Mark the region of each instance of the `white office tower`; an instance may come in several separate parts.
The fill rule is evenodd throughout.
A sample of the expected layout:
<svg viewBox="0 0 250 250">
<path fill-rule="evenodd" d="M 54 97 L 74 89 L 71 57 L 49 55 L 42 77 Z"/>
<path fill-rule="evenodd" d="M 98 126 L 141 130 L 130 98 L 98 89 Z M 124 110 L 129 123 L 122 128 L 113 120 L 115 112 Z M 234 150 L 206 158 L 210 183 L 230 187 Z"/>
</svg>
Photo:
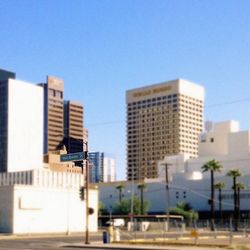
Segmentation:
<svg viewBox="0 0 250 250">
<path fill-rule="evenodd" d="M 106 156 L 105 158 L 104 156 L 103 163 L 104 161 L 103 168 L 103 181 L 106 182 L 112 182 L 116 181 L 116 172 L 115 159 L 110 156 Z"/>
<path fill-rule="evenodd" d="M 43 167 L 43 90 L 41 87 L 22 81 L 6 77 L 8 78 L 5 80 L 1 79 L 0 84 L 0 124 L 0 134 L 1 138 L 0 143 L 0 172 L 11 172 L 35 169 Z"/>
</svg>

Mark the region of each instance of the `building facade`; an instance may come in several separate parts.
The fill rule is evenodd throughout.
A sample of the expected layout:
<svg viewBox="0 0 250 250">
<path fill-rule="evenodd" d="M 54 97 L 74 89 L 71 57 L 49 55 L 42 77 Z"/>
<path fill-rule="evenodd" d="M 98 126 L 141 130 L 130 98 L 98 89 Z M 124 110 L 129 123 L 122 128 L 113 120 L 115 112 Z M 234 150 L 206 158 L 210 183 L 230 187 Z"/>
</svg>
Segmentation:
<svg viewBox="0 0 250 250">
<path fill-rule="evenodd" d="M 65 101 L 64 104 L 64 144 L 66 147 L 68 153 L 82 152 L 83 150 L 83 120 L 84 114 L 83 105 L 80 104 L 76 102 L 70 101 Z"/>
<path fill-rule="evenodd" d="M 91 152 L 89 153 L 90 171 L 90 181 L 94 183 L 103 182 L 114 182 L 116 179 L 116 173 L 115 158 L 109 154 L 102 152 Z"/>
<path fill-rule="evenodd" d="M 15 75 L 14 73 L 8 74 L 8 72 L 1 70 L 0 75 L 1 82 L 0 83 L 0 136 L 1 136 L 0 143 L 0 172 L 12 172 L 31 169 L 42 168 L 43 164 L 43 90 L 41 87 L 19 80 L 13 79 Z"/>
<path fill-rule="evenodd" d="M 181 79 L 171 81 L 162 83 L 135 89 L 128 90 L 126 94 L 127 112 L 127 180 L 141 180 L 147 178 L 157 178 L 157 162 L 162 159 L 167 155 L 172 155 L 180 153 L 188 153 L 191 158 L 197 157 L 198 153 L 198 136 L 203 129 L 204 87 Z"/>
<path fill-rule="evenodd" d="M 79 188 L 84 185 L 83 175 L 79 173 L 53 171 L 40 169 L 25 171 L 10 173 L 0 173 L 0 233 L 24 234 L 45 233 L 61 233 L 82 232 L 86 230 L 86 207 L 85 200 L 81 200 L 79 193 Z M 92 232 L 97 232 L 98 228 L 97 222 L 98 212 L 98 189 L 90 187 L 89 192 L 89 208 L 93 208 L 93 213 L 88 216 L 88 229 Z"/>
<path fill-rule="evenodd" d="M 63 80 L 51 76 L 47 76 L 47 83 L 38 84 L 43 87 L 44 91 L 44 155 L 50 151 L 58 150 L 64 137 L 64 85 Z"/>
</svg>

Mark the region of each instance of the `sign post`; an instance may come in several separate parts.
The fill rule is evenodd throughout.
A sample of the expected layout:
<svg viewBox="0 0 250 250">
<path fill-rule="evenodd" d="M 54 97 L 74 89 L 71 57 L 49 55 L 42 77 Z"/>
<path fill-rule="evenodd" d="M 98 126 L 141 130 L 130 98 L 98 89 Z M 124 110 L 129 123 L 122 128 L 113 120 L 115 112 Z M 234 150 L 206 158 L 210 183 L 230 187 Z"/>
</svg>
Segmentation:
<svg viewBox="0 0 250 250">
<path fill-rule="evenodd" d="M 60 156 L 60 161 L 62 162 L 75 161 L 86 160 L 85 182 L 86 198 L 85 203 L 86 217 L 86 221 L 85 226 L 86 224 L 85 235 L 85 244 L 90 244 L 89 239 L 89 171 L 88 152 L 88 144 L 89 143 L 85 142 L 86 146 L 86 151 L 82 152 L 73 153 L 69 154 L 65 154 Z M 84 171 L 82 171 L 83 176 L 84 175 Z"/>
</svg>

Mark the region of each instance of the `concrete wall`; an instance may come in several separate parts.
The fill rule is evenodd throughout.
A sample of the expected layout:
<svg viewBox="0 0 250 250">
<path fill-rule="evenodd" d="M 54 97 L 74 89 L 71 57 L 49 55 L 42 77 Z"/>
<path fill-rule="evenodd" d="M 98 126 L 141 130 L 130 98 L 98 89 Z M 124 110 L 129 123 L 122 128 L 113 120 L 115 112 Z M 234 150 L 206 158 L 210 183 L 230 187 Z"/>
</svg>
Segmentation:
<svg viewBox="0 0 250 250">
<path fill-rule="evenodd" d="M 221 122 L 213 124 L 213 128 L 212 131 L 209 131 L 201 134 L 199 137 L 198 153 L 199 157 L 208 156 L 218 156 L 227 155 L 229 152 L 229 139 L 232 134 L 233 133 L 237 133 L 239 129 L 239 123 L 236 121 L 227 121 L 225 122 Z"/>
<path fill-rule="evenodd" d="M 10 79 L 9 78 L 8 100 L 8 151 L 8 162 L 7 171 L 11 172 L 28 170 L 43 167 L 43 89 L 39 86 L 16 80 Z"/>
<path fill-rule="evenodd" d="M 16 186 L 0 187 L 0 232 L 19 234 L 33 233 L 82 232 L 86 230 L 85 223 L 85 202 L 80 200 L 79 195 L 79 188 L 52 188 L 36 187 L 20 185 L 14 185 Z M 89 216 L 89 231 L 97 231 L 98 195 L 96 190 L 91 190 L 90 192 L 89 207 L 91 207 L 95 210 L 94 214 Z"/>
</svg>

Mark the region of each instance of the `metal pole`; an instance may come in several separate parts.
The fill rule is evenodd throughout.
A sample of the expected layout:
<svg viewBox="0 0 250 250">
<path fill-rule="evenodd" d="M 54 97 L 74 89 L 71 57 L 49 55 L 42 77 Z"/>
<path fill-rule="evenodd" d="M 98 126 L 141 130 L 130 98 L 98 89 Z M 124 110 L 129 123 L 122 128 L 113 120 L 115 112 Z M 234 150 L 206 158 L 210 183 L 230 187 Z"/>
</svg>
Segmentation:
<svg viewBox="0 0 250 250">
<path fill-rule="evenodd" d="M 170 217 L 169 219 L 170 215 L 169 210 L 170 202 L 170 198 L 169 183 L 168 168 L 168 166 L 171 164 L 165 163 L 165 170 L 166 186 L 166 199 L 167 205 L 166 203 L 167 207 L 166 205 L 167 222 L 167 231 L 169 231 L 170 227 Z"/>
<path fill-rule="evenodd" d="M 88 142 L 85 142 L 86 146 L 86 159 L 85 157 L 86 163 L 85 180 L 86 198 L 85 202 L 86 206 L 85 205 L 86 215 L 86 221 L 85 226 L 86 224 L 85 235 L 85 244 L 90 244 L 89 239 L 89 172 L 88 155 Z"/>
<path fill-rule="evenodd" d="M 132 172 L 131 187 L 131 201 L 130 214 L 131 218 L 130 216 L 131 230 L 134 231 L 133 228 L 134 230 L 133 219 L 133 213 L 134 213 L 133 209 L 134 203 L 133 205 L 134 201 L 133 203 L 134 199 L 134 165 L 132 168 Z"/>
</svg>

